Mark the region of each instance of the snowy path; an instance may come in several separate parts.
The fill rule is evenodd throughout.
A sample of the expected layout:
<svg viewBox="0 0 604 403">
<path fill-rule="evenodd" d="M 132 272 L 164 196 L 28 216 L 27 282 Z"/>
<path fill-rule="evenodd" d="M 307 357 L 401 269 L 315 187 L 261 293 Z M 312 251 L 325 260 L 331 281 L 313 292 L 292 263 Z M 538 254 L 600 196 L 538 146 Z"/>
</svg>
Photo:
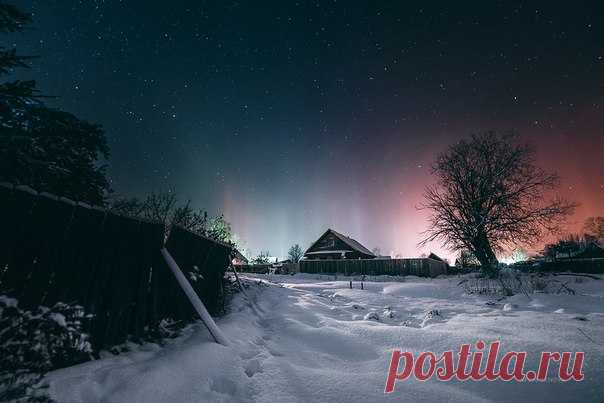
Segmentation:
<svg viewBox="0 0 604 403">
<path fill-rule="evenodd" d="M 501 304 L 487 305 L 488 298 L 465 296 L 453 277 L 436 280 L 409 278 L 404 282 L 368 282 L 364 289 L 348 289 L 348 281 L 318 280 L 302 276 L 271 276 L 271 283 L 251 286 L 248 292 L 259 308 L 254 310 L 239 294 L 233 304 L 233 312 L 219 321 L 219 325 L 232 343 L 228 348 L 211 343 L 207 330 L 195 325 L 183 336 L 164 348 L 149 345 L 134 352 L 58 371 L 51 375 L 52 392 L 59 402 L 99 401 L 124 402 L 192 402 L 215 401 L 301 402 L 324 401 L 369 402 L 380 400 L 433 401 L 574 401 L 580 398 L 587 401 L 598 401 L 604 390 L 604 281 L 587 281 L 573 286 L 581 294 L 576 296 L 535 294 L 529 299 L 525 296 L 516 296 L 505 301 L 513 305 L 510 311 Z M 541 350 L 586 351 L 585 382 L 562 383 L 553 379 L 540 383 L 405 381 L 397 384 L 395 392 L 387 397 L 383 393 L 391 351 L 395 348 L 416 352 L 458 350 L 461 343 L 473 343 L 479 339 L 488 341 L 501 340 L 503 350 L 528 350 L 527 368 L 532 369 Z M 375 312 L 380 321 L 363 320 L 369 312 Z"/>
</svg>

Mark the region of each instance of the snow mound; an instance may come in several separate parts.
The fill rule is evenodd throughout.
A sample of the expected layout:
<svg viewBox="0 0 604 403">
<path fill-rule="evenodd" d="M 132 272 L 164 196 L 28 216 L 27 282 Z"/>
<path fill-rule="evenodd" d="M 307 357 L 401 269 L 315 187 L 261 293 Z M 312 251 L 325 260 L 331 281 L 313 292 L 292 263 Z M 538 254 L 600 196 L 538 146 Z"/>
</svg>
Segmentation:
<svg viewBox="0 0 604 403">
<path fill-rule="evenodd" d="M 375 312 L 369 312 L 364 316 L 364 320 L 369 320 L 380 321 L 379 315 Z"/>
</svg>

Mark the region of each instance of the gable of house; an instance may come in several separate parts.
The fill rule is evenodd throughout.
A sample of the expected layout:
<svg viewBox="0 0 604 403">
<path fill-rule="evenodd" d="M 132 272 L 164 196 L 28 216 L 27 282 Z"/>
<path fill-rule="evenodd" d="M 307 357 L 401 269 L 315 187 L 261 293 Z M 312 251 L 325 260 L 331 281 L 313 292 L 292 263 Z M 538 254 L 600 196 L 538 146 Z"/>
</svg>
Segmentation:
<svg viewBox="0 0 604 403">
<path fill-rule="evenodd" d="M 305 253 L 306 257 L 315 255 L 317 256 L 323 254 L 331 254 L 335 255 L 352 253 L 360 257 L 373 258 L 376 256 L 357 241 L 338 232 L 331 229 L 328 229 L 321 237 L 311 245 Z"/>
</svg>

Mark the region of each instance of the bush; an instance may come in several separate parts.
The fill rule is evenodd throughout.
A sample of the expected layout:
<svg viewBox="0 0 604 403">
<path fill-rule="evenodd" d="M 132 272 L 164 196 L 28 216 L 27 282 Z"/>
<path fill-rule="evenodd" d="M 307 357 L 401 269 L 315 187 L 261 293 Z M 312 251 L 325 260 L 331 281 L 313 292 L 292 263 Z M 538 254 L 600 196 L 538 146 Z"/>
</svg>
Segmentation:
<svg viewBox="0 0 604 403">
<path fill-rule="evenodd" d="M 62 303 L 57 303 L 51 308 L 40 306 L 34 312 L 20 309 L 16 300 L 0 294 L 0 401 L 51 401 L 44 393 L 43 375 L 51 370 L 84 362 L 91 358 L 91 346 L 86 335 L 82 330 L 82 321 L 87 318 L 81 306 Z"/>
</svg>

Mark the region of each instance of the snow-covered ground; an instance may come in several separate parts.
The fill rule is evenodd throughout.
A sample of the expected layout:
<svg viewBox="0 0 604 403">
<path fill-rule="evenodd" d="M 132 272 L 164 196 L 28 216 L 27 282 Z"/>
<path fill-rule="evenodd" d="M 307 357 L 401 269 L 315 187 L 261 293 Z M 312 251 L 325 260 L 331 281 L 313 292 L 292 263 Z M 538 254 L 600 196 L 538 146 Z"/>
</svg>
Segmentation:
<svg viewBox="0 0 604 403">
<path fill-rule="evenodd" d="M 522 294 L 501 301 L 485 296 L 466 295 L 454 276 L 432 279 L 406 277 L 401 281 L 367 281 L 362 291 L 357 281 L 350 290 L 347 279 L 306 275 L 286 276 L 247 275 L 249 297 L 255 302 L 255 308 L 239 293 L 232 302 L 232 311 L 217 322 L 230 341 L 229 347 L 214 344 L 202 325 L 194 325 L 167 346 L 146 345 L 136 351 L 57 371 L 49 375 L 52 396 L 60 402 L 104 401 L 117 402 L 370 402 L 382 400 L 402 401 L 492 401 L 539 402 L 604 401 L 604 280 L 566 278 L 578 295 Z M 540 351 L 585 351 L 584 381 L 558 382 L 555 370 L 551 370 L 547 382 L 427 381 L 408 380 L 397 382 L 395 391 L 387 396 L 383 393 L 392 350 L 400 349 L 412 352 L 458 350 L 462 343 L 474 343 L 478 340 L 491 341 L 500 340 L 504 351 L 528 351 L 527 369 L 536 369 Z"/>
</svg>

